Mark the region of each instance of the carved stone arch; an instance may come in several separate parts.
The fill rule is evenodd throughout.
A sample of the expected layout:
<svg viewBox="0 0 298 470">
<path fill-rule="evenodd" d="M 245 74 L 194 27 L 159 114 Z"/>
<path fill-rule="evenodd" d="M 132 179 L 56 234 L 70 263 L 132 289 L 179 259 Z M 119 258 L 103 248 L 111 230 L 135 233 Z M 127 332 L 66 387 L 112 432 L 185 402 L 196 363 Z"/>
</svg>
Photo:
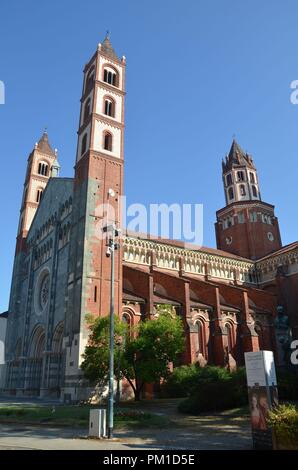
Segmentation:
<svg viewBox="0 0 298 470">
<path fill-rule="evenodd" d="M 136 313 L 132 306 L 124 306 L 123 310 L 122 311 L 122 322 L 123 320 L 126 324 L 128 329 L 128 334 L 131 335 L 131 331 L 135 323 L 135 315 Z"/>
<path fill-rule="evenodd" d="M 58 323 L 55 328 L 52 339 L 52 352 L 58 354 L 60 354 L 62 351 L 63 338 L 64 326 L 64 322 L 62 321 Z"/>
<path fill-rule="evenodd" d="M 45 330 L 43 325 L 41 324 L 37 324 L 39 325 L 36 325 L 31 334 L 31 336 L 29 346 L 29 357 L 38 358 L 42 358 L 45 347 Z"/>
</svg>

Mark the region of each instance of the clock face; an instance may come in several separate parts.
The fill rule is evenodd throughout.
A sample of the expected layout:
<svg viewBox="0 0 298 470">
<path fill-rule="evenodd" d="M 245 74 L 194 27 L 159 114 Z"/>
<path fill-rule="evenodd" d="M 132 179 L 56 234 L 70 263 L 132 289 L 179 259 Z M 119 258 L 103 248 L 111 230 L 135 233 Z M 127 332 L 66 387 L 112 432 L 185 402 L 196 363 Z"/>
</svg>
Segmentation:
<svg viewBox="0 0 298 470">
<path fill-rule="evenodd" d="M 273 240 L 274 242 L 274 234 L 273 236 L 272 232 L 268 232 L 267 234 L 268 240 L 272 242 Z"/>
</svg>

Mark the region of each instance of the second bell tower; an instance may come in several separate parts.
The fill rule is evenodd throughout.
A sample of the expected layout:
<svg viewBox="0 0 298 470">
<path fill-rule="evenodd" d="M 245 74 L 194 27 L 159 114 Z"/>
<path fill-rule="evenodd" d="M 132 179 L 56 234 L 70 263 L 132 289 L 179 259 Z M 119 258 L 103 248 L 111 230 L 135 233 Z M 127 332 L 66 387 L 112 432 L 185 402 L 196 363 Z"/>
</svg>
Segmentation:
<svg viewBox="0 0 298 470">
<path fill-rule="evenodd" d="M 255 260 L 260 258 L 281 248 L 281 241 L 278 220 L 274 212 L 274 206 L 262 201 L 256 167 L 250 155 L 243 151 L 237 142 L 233 140 L 230 152 L 222 162 L 223 174 L 223 181 L 226 203 L 225 207 L 216 212 L 217 220 L 215 226 L 216 230 L 217 248 L 243 257 Z"/>
</svg>

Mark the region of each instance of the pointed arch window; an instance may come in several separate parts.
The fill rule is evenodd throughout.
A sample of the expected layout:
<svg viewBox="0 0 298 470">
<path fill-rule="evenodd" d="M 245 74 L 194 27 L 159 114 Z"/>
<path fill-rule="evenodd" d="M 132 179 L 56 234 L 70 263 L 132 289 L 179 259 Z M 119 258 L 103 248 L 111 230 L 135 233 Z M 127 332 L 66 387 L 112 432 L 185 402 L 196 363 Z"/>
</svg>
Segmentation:
<svg viewBox="0 0 298 470">
<path fill-rule="evenodd" d="M 42 161 L 40 163 L 39 161 L 38 170 L 38 174 L 44 176 L 48 176 L 48 167 L 49 167 L 47 163 Z"/>
<path fill-rule="evenodd" d="M 234 198 L 234 193 L 233 188 L 229 188 L 228 192 L 229 200 L 235 199 Z"/>
<path fill-rule="evenodd" d="M 81 155 L 82 155 L 86 152 L 87 146 L 87 134 L 84 134 L 83 139 L 82 137 L 81 151 Z"/>
<path fill-rule="evenodd" d="M 255 185 L 252 185 L 252 192 L 254 197 L 258 197 L 258 193 L 257 189 Z"/>
<path fill-rule="evenodd" d="M 104 102 L 104 114 L 111 117 L 115 117 L 115 104 L 114 100 L 110 98 L 106 98 Z"/>
<path fill-rule="evenodd" d="M 103 137 L 103 139 L 104 149 L 111 152 L 112 150 L 113 143 L 113 139 L 112 134 L 108 132 L 104 132 Z"/>
</svg>

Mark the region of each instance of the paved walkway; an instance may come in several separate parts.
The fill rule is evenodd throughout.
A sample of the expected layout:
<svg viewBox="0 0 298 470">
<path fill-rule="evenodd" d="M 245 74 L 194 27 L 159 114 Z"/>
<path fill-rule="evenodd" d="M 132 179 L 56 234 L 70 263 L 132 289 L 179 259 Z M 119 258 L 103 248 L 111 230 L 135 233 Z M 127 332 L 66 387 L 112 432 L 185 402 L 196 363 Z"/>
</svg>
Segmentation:
<svg viewBox="0 0 298 470">
<path fill-rule="evenodd" d="M 115 441 L 87 439 L 88 429 L 63 428 L 52 426 L 31 426 L 20 424 L 0 424 L 0 449 L 39 449 L 50 450 L 55 449 L 60 450 L 100 450 L 165 449 L 213 450 L 224 449 L 251 449 L 251 436 L 248 416 L 238 411 L 217 413 L 194 416 L 180 414 L 176 412 L 177 400 L 153 400 L 137 404 L 133 403 L 124 406 L 146 410 L 151 412 L 168 416 L 171 421 L 171 427 L 159 429 L 154 427 L 143 429 L 131 429 L 115 430 Z M 1 398 L 0 402 L 24 404 L 24 400 L 13 399 L 5 400 Z M 26 404 L 37 403 L 34 399 L 26 399 Z"/>
</svg>

